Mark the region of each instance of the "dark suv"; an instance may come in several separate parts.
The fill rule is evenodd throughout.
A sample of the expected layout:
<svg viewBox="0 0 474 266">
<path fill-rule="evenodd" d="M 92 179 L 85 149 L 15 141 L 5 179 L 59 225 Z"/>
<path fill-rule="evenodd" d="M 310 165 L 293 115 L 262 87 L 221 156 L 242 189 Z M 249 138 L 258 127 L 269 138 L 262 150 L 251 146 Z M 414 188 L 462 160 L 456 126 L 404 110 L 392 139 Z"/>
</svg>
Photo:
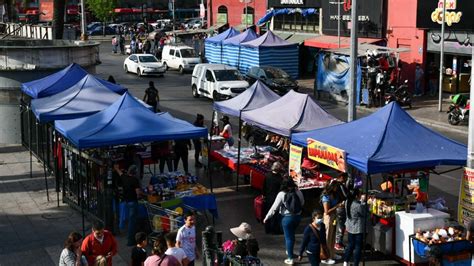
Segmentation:
<svg viewBox="0 0 474 266">
<path fill-rule="evenodd" d="M 281 69 L 273 67 L 265 66 L 259 67 L 251 67 L 247 73 L 246 78 L 249 84 L 253 84 L 256 80 L 260 80 L 272 90 L 278 94 L 283 95 L 287 93 L 288 91 L 292 89 L 296 91 L 298 90 L 298 86 L 297 82 L 293 79 L 285 72 Z"/>
</svg>

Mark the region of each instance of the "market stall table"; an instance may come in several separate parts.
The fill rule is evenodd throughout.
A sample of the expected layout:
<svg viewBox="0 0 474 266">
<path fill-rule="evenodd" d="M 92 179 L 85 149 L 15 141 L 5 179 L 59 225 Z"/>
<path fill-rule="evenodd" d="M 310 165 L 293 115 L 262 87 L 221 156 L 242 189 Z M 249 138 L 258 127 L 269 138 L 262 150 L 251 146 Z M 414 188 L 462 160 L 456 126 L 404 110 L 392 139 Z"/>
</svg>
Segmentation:
<svg viewBox="0 0 474 266">
<path fill-rule="evenodd" d="M 413 256 L 414 252 L 409 241 L 410 235 L 414 234 L 418 230 L 431 230 L 429 229 L 444 227 L 447 219 L 449 219 L 450 215 L 446 213 L 430 208 L 422 213 L 416 213 L 416 211 L 411 211 L 408 213 L 404 211 L 395 212 L 395 223 L 396 245 L 396 256 L 408 262 L 414 262 L 416 263 L 423 262 L 422 258 Z"/>
</svg>

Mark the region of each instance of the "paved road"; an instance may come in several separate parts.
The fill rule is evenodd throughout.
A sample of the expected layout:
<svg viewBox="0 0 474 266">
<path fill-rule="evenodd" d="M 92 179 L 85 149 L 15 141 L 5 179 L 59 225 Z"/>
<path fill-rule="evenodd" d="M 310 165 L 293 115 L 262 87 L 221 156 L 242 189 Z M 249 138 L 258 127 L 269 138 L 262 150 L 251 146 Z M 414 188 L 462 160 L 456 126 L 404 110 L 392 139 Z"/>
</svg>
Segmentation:
<svg viewBox="0 0 474 266">
<path fill-rule="evenodd" d="M 20 150 L 9 150 L 1 149 L 0 154 L 0 212 L 0 234 L 3 238 L 0 242 L 0 265 L 56 265 L 63 240 L 71 230 L 81 230 L 81 222 L 80 215 L 66 206 L 56 207 L 55 202 L 47 202 L 44 181 L 39 165 L 34 165 L 34 178 L 29 180 L 28 153 Z M 176 72 L 170 71 L 163 78 L 151 77 L 140 78 L 132 74 L 125 74 L 122 68 L 123 56 L 111 54 L 107 43 L 101 47 L 101 56 L 102 64 L 97 67 L 97 74 L 105 78 L 112 74 L 117 81 L 130 89 L 135 96 L 142 98 L 149 80 L 153 80 L 160 91 L 161 108 L 182 119 L 193 121 L 196 113 L 202 113 L 208 119 L 210 118 L 212 101 L 204 98 L 195 99 L 191 96 L 190 83 L 190 74 L 182 75 Z M 235 178 L 228 171 L 218 171 L 214 176 L 215 191 L 218 201 L 219 219 L 216 220 L 216 229 L 224 232 L 224 239 L 232 238 L 228 228 L 237 226 L 243 221 L 251 223 L 261 248 L 259 254 L 267 265 L 282 265 L 285 257 L 284 250 L 283 237 L 264 235 L 262 226 L 256 223 L 253 213 L 253 198 L 259 193 L 247 187 L 242 187 L 238 192 L 234 191 Z M 460 170 L 438 176 L 434 174 L 431 178 L 430 197 L 443 196 L 448 200 L 448 205 L 455 210 L 461 172 Z M 119 255 L 114 258 L 114 265 L 126 265 L 129 260 L 129 249 L 125 245 L 125 235 L 118 235 L 120 244 Z M 339 118 L 344 119 L 346 112 L 342 107 L 321 103 L 327 110 Z M 446 132 L 440 132 L 452 138 L 465 143 L 465 135 Z M 396 264 L 392 261 L 377 258 L 377 262 L 369 263 L 373 265 Z M 297 246 L 300 242 L 303 226 L 309 219 L 304 219 L 298 231 Z M 209 184 L 204 174 L 201 170 L 196 172 L 201 178 L 200 183 Z M 54 179 L 49 177 L 49 188 L 53 187 Z M 235 125 L 237 120 L 230 121 Z M 192 172 L 197 170 L 191 168 Z"/>
</svg>

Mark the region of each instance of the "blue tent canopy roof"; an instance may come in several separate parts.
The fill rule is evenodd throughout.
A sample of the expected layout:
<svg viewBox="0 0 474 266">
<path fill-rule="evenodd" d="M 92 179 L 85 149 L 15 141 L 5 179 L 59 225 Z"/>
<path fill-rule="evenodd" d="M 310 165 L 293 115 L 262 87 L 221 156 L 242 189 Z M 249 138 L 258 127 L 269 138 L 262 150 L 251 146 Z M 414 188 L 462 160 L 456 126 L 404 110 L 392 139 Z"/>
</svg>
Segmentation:
<svg viewBox="0 0 474 266">
<path fill-rule="evenodd" d="M 65 90 L 69 88 L 81 80 L 85 76 L 88 74 L 80 65 L 73 63 L 62 70 L 40 79 L 21 84 L 23 85 L 21 86 L 22 92 L 28 95 L 33 99 L 51 96 L 57 93 Z M 101 83 L 117 93 L 122 94 L 127 90 L 119 85 L 117 85 L 101 79 L 98 79 Z"/>
<path fill-rule="evenodd" d="M 222 42 L 223 45 L 229 45 L 227 44 L 234 45 L 238 45 L 241 43 L 250 41 L 256 39 L 258 36 L 253 29 L 250 28 L 240 34 L 227 39 L 223 41 Z"/>
<path fill-rule="evenodd" d="M 87 117 L 69 120 L 55 121 L 55 128 L 79 149 L 130 144 L 154 141 L 160 141 L 180 139 L 192 139 L 207 136 L 207 128 L 196 127 L 185 121 L 173 117 L 167 113 L 162 113 L 156 114 L 145 107 L 128 93 L 126 93 L 110 106 L 102 111 Z"/>
<path fill-rule="evenodd" d="M 282 39 L 269 30 L 268 32 L 258 38 L 251 41 L 242 43 L 241 45 L 243 46 L 256 48 L 263 47 L 271 47 L 292 46 L 297 46 L 297 44 L 288 42 Z"/>
<path fill-rule="evenodd" d="M 322 129 L 292 135 L 292 142 L 299 145 L 307 146 L 307 139 L 311 138 L 329 145 L 345 150 L 347 154 L 347 163 L 367 174 L 383 173 L 393 171 L 431 167 L 439 165 L 466 165 L 467 151 L 466 146 L 445 137 L 425 127 L 417 122 L 396 103 L 392 103 L 369 116 L 344 124 Z"/>
<path fill-rule="evenodd" d="M 231 99 L 214 103 L 214 109 L 220 112 L 237 117 L 240 116 L 240 111 L 253 110 L 264 106 L 280 98 L 281 97 L 272 91 L 264 84 L 258 80 L 252 85 L 248 89 L 237 96 Z"/>
<path fill-rule="evenodd" d="M 32 100 L 31 103 L 32 110 L 36 117 L 41 122 L 47 122 L 55 120 L 71 119 L 86 116 L 95 113 L 104 109 L 109 106 L 121 96 L 106 86 L 98 79 L 92 75 L 88 74 L 68 89 L 55 94 L 51 96 Z"/>
<path fill-rule="evenodd" d="M 342 123 L 341 121 L 328 113 L 312 99 L 309 95 L 296 92 L 292 90 L 280 98 L 269 104 L 257 109 L 242 112 L 242 120 L 271 132 L 285 136 L 289 136 L 295 132 L 302 132 L 320 128 L 328 127 Z"/>
<path fill-rule="evenodd" d="M 206 39 L 205 42 L 212 43 L 222 43 L 222 41 L 240 34 L 240 32 L 231 27 L 227 30 L 217 35 Z"/>
</svg>

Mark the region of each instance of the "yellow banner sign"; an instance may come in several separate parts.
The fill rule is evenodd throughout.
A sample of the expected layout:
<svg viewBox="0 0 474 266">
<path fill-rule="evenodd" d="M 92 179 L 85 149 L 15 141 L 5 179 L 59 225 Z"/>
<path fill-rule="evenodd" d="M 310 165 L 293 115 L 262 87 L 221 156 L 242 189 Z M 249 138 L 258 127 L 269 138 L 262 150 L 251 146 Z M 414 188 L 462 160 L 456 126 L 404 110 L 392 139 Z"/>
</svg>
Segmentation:
<svg viewBox="0 0 474 266">
<path fill-rule="evenodd" d="M 466 168 L 464 169 L 464 173 L 461 182 L 459 199 L 458 208 L 458 219 L 459 223 L 464 224 L 466 227 L 473 218 L 474 220 L 474 169 Z"/>
<path fill-rule="evenodd" d="M 290 176 L 292 176 L 292 172 L 299 173 L 301 173 L 301 167 L 302 149 L 304 148 L 291 144 L 290 146 L 289 165 L 289 172 Z"/>
<path fill-rule="evenodd" d="M 308 158 L 328 166 L 342 172 L 346 172 L 346 153 L 345 151 L 326 144 L 322 143 L 310 138 L 309 137 L 307 141 L 308 145 L 307 147 L 308 153 Z"/>
</svg>

